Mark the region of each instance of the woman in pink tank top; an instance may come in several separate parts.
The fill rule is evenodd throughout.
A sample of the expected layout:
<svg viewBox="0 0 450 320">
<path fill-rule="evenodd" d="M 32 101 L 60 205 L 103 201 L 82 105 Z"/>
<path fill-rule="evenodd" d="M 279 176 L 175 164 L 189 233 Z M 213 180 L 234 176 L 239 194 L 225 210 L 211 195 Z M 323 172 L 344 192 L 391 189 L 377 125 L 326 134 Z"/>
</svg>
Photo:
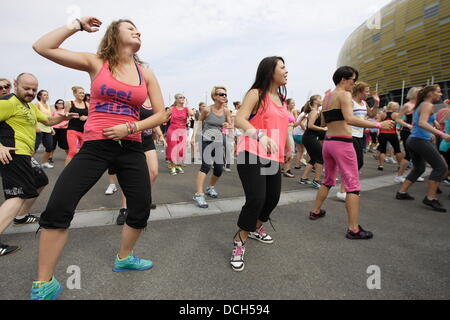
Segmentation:
<svg viewBox="0 0 450 320">
<path fill-rule="evenodd" d="M 247 94 L 236 116 L 236 127 L 242 130 L 244 134 L 238 143 L 238 172 L 245 192 L 246 202 L 241 211 L 237 225 L 239 229 L 234 238 L 234 246 L 231 258 L 231 266 L 234 271 L 242 271 L 244 267 L 245 244 L 248 238 L 254 239 L 267 244 L 273 243 L 273 239 L 265 232 L 263 224 L 270 220 L 270 215 L 277 205 L 279 201 L 281 190 L 281 172 L 280 167 L 290 155 L 284 151 L 292 148 L 287 138 L 289 113 L 285 101 L 286 95 L 287 71 L 282 57 L 269 57 L 262 60 L 258 68 L 255 82 Z"/>
<path fill-rule="evenodd" d="M 91 99 L 89 109 L 89 116 L 84 128 L 84 145 L 60 175 L 45 210 L 41 215 L 40 228 L 44 229 L 41 235 L 39 257 L 39 269 L 37 281 L 33 282 L 31 296 L 32 300 L 56 299 L 62 288 L 54 276 L 54 270 L 67 240 L 69 228 L 79 201 L 103 175 L 107 168 L 112 167 L 116 169 L 119 182 L 129 203 L 126 221 L 122 233 L 122 243 L 114 264 L 113 271 L 144 270 L 150 269 L 153 264 L 150 260 L 136 258 L 133 254 L 133 248 L 148 221 L 151 203 L 150 179 L 139 131 L 155 127 L 167 120 L 160 88 L 157 79 L 151 71 L 143 66 L 137 55 L 141 45 L 140 33 L 132 22 L 128 20 L 114 21 L 108 28 L 102 40 L 97 54 L 72 52 L 58 48 L 66 39 L 80 31 L 91 33 L 98 31 L 102 23 L 99 19 L 92 17 L 85 17 L 76 20 L 49 33 L 36 42 L 33 47 L 39 54 L 50 60 L 67 67 L 87 72 L 91 78 Z M 148 96 L 153 107 L 154 115 L 144 120 L 139 121 L 139 109 Z"/>
<path fill-rule="evenodd" d="M 189 116 L 195 115 L 195 111 L 187 107 L 185 107 L 186 99 L 183 94 L 176 94 L 174 104 L 171 108 L 171 117 L 166 139 L 167 143 L 166 154 L 166 158 L 169 162 L 168 165 L 171 175 L 176 175 L 179 173 L 184 173 L 182 166 L 186 155 L 187 141 L 187 120 Z"/>
</svg>

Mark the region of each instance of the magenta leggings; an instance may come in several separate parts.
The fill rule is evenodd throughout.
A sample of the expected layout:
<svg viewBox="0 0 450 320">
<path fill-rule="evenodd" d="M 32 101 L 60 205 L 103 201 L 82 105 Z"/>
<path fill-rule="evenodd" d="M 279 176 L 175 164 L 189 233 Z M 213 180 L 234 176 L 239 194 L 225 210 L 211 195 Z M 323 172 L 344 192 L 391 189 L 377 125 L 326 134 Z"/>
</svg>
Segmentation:
<svg viewBox="0 0 450 320">
<path fill-rule="evenodd" d="M 336 179 L 338 172 L 341 174 L 342 179 L 342 183 L 347 193 L 360 191 L 358 164 L 356 153 L 351 139 L 348 138 L 349 142 L 329 140 L 326 140 L 323 145 L 323 153 L 324 167 L 325 175 L 322 184 L 329 187 L 332 187 L 336 185 Z"/>
<path fill-rule="evenodd" d="M 67 141 L 69 149 L 68 154 L 68 158 L 73 158 L 77 153 L 79 148 L 80 150 L 83 145 L 84 141 L 83 140 L 83 134 L 84 133 L 73 130 L 68 130 L 67 133 Z"/>
</svg>

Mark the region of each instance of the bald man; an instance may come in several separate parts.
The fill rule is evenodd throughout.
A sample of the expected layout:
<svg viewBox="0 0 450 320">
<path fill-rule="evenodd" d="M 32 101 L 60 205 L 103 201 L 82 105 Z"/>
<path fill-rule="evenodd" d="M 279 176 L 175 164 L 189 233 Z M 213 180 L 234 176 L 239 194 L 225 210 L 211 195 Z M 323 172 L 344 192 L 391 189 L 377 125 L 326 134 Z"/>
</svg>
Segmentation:
<svg viewBox="0 0 450 320">
<path fill-rule="evenodd" d="M 49 117 L 41 112 L 32 102 L 35 98 L 38 88 L 38 80 L 33 75 L 26 73 L 21 73 L 14 82 L 15 94 L 11 94 L 0 97 L 0 170 L 2 178 L 5 201 L 0 207 L 0 234 L 7 229 L 17 216 L 28 212 L 40 193 L 48 183 L 48 178 L 39 165 L 31 156 L 34 150 L 36 135 L 36 123 L 40 122 L 49 127 L 77 116 L 73 114 L 55 117 Z M 17 251 L 20 247 L 7 245 L 0 243 L 0 257 Z M 15 220 L 16 225 L 37 222 L 38 218 L 27 214 L 21 219 Z"/>
</svg>

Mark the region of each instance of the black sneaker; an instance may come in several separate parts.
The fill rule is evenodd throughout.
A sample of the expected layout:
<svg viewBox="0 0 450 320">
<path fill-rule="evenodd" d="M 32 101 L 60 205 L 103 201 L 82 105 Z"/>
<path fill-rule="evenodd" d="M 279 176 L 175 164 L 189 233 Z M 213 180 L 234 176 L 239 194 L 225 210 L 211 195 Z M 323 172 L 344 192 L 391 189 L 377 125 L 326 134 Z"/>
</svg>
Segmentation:
<svg viewBox="0 0 450 320">
<path fill-rule="evenodd" d="M 377 170 L 379 171 L 383 171 L 384 169 L 384 167 L 382 166 L 378 166 Z"/>
<path fill-rule="evenodd" d="M 126 219 L 127 215 L 127 209 L 125 208 L 121 208 L 119 212 L 119 216 L 117 218 L 116 224 L 120 226 L 125 224 Z"/>
<path fill-rule="evenodd" d="M 155 210 L 157 206 L 155 205 L 157 204 L 152 203 L 151 206 L 151 210 Z"/>
<path fill-rule="evenodd" d="M 28 215 L 21 219 L 14 219 L 14 225 L 17 226 L 23 226 L 29 224 L 31 224 L 39 222 L 39 217 L 32 215 L 28 214 L 30 215 Z"/>
<path fill-rule="evenodd" d="M 0 243 L 0 256 L 4 256 L 5 255 L 10 254 L 20 249 L 18 246 L 11 246 Z"/>
<path fill-rule="evenodd" d="M 346 234 L 346 238 L 352 240 L 367 240 L 373 238 L 373 233 L 369 231 L 365 231 L 360 225 L 359 228 L 359 232 L 357 233 L 355 233 L 350 230 L 348 230 Z"/>
<path fill-rule="evenodd" d="M 397 200 L 414 200 L 416 199 L 407 193 L 403 193 L 397 192 L 396 197 Z"/>
<path fill-rule="evenodd" d="M 310 213 L 309 219 L 311 220 L 315 220 L 325 217 L 326 213 L 326 211 L 321 209 L 319 214 L 318 214 L 311 212 Z"/>
<path fill-rule="evenodd" d="M 425 197 L 423 201 L 423 205 L 424 204 L 431 207 L 434 211 L 443 212 L 447 212 L 447 210 L 446 209 L 442 207 L 442 205 L 437 199 L 429 200 L 428 197 Z"/>
</svg>

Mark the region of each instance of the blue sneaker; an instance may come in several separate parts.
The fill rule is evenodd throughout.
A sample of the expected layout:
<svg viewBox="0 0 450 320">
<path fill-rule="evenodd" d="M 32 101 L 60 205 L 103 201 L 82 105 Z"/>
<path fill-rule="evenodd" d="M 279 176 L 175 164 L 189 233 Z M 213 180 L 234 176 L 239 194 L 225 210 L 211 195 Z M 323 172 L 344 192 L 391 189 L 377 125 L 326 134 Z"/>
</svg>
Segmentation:
<svg viewBox="0 0 450 320">
<path fill-rule="evenodd" d="M 50 282 L 33 282 L 30 300 L 57 300 L 58 297 L 62 291 L 62 287 L 56 279 L 54 276 Z"/>
<path fill-rule="evenodd" d="M 117 256 L 113 270 L 115 272 L 136 271 L 142 271 L 150 269 L 153 267 L 153 262 L 149 260 L 147 260 L 141 259 L 131 254 L 128 257 L 122 260 Z"/>
</svg>

